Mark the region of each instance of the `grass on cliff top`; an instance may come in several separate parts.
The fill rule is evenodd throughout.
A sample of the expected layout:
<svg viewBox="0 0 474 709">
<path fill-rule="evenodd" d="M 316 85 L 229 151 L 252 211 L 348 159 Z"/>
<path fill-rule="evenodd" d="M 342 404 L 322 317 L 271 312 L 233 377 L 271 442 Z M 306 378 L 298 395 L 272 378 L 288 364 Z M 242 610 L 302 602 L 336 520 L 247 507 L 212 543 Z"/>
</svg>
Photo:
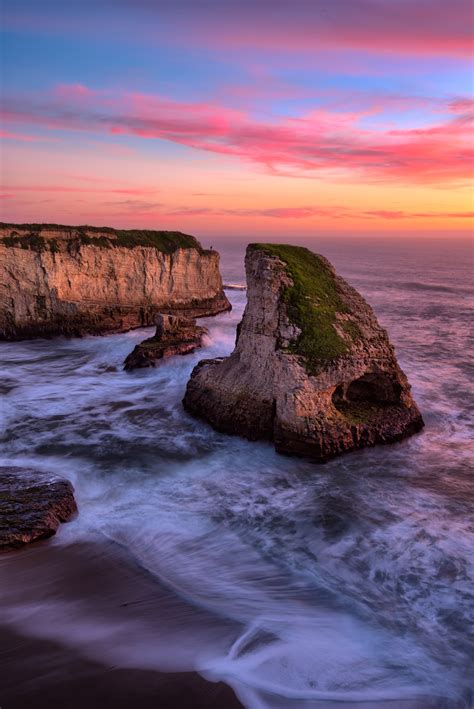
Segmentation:
<svg viewBox="0 0 474 709">
<path fill-rule="evenodd" d="M 40 251 L 45 250 L 57 251 L 59 240 L 50 237 L 46 238 L 41 236 L 41 230 L 56 231 L 71 231 L 71 239 L 78 239 L 83 245 L 92 245 L 103 248 L 123 247 L 132 248 L 139 246 L 152 247 L 164 253 L 171 253 L 180 248 L 196 248 L 199 252 L 203 251 L 201 244 L 195 237 L 181 232 L 169 231 L 139 230 L 121 230 L 108 227 L 76 226 L 68 226 L 53 224 L 22 224 L 0 223 L 0 228 L 11 229 L 11 236 L 0 237 L 0 243 L 11 246 Z M 18 230 L 29 232 L 22 236 L 14 230 Z"/>
<path fill-rule="evenodd" d="M 349 342 L 339 335 L 334 326 L 336 322 L 336 313 L 347 313 L 348 309 L 338 291 L 333 273 L 324 260 L 306 248 L 289 245 L 260 243 L 249 245 L 249 249 L 259 249 L 282 260 L 286 265 L 287 272 L 293 281 L 294 285 L 285 289 L 283 296 L 291 322 L 301 329 L 301 334 L 295 343 L 290 346 L 289 351 L 302 356 L 306 359 L 308 373 L 315 373 L 322 360 L 333 360 L 349 350 Z M 352 341 L 361 334 L 355 322 L 349 321 L 339 323 Z"/>
</svg>

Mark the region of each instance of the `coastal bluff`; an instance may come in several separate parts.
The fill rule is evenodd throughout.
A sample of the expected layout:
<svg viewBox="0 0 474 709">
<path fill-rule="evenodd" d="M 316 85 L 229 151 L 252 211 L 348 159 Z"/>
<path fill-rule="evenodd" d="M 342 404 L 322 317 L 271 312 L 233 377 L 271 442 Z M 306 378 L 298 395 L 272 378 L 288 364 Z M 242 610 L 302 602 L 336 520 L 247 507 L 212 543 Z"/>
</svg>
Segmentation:
<svg viewBox="0 0 474 709">
<path fill-rule="evenodd" d="M 249 244 L 246 254 L 247 302 L 243 318 L 238 327 L 235 349 L 229 357 L 200 361 L 192 372 L 183 402 L 186 411 L 206 420 L 218 430 L 243 436 L 251 440 L 264 439 L 273 441 L 277 452 L 305 456 L 321 463 L 344 452 L 372 445 L 397 441 L 418 431 L 423 427 L 422 417 L 412 397 L 407 379 L 397 362 L 393 347 L 371 308 L 357 291 L 341 278 L 326 259 L 302 247 L 272 244 Z"/>
<path fill-rule="evenodd" d="M 0 223 L 0 339 L 14 340 L 61 335 L 75 336 L 126 331 L 137 327 L 154 325 L 159 311 L 190 317 L 199 317 L 217 314 L 231 307 L 224 293 L 219 267 L 219 252 L 204 249 L 195 237 L 180 232 L 112 229 L 103 227 Z"/>
</svg>

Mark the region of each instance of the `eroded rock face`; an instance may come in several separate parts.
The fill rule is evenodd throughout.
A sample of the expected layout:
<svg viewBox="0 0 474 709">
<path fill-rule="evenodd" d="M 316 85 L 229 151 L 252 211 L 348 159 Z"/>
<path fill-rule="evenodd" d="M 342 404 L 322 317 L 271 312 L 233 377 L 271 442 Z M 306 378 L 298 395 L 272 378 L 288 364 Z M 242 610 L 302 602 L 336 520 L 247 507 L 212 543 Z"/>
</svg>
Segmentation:
<svg viewBox="0 0 474 709">
<path fill-rule="evenodd" d="M 371 308 L 355 290 L 339 277 L 326 259 L 300 247 L 277 245 L 251 245 L 247 248 L 246 263 L 248 301 L 238 332 L 236 347 L 228 358 L 201 361 L 193 371 L 183 403 L 188 411 L 205 419 L 219 430 L 255 439 L 272 439 L 278 452 L 307 456 L 317 461 L 323 461 L 341 453 L 366 446 L 397 441 L 420 430 L 423 425 L 422 417 L 412 397 L 407 379 L 399 366 L 385 330 L 381 328 Z"/>
<path fill-rule="evenodd" d="M 157 328 L 154 336 L 143 341 L 126 357 L 124 364 L 124 370 L 131 370 L 137 368 L 154 367 L 157 361 L 165 357 L 188 354 L 194 351 L 202 345 L 202 338 L 207 333 L 207 329 L 196 325 L 196 320 L 167 314 L 160 314 L 157 319 Z"/>
<path fill-rule="evenodd" d="M 62 334 L 70 336 L 124 331 L 154 324 L 158 313 L 164 311 L 195 317 L 211 315 L 231 308 L 224 293 L 219 268 L 218 252 L 204 250 L 194 237 L 175 232 L 122 231 L 87 227 L 63 227 L 51 225 L 0 225 L 0 339 L 21 339 Z"/>
<path fill-rule="evenodd" d="M 31 469 L 15 467 L 0 467 L 0 552 L 15 549 L 33 541 L 54 535 L 60 523 L 68 520 L 77 510 L 73 488 L 69 481 Z"/>
</svg>

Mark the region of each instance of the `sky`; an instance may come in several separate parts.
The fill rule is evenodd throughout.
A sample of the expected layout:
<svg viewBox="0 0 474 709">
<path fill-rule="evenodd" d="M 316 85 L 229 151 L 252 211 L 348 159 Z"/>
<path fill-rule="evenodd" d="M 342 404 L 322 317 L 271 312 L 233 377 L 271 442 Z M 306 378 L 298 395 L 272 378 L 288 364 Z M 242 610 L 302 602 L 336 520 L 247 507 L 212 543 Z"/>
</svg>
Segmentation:
<svg viewBox="0 0 474 709">
<path fill-rule="evenodd" d="M 174 229 L 209 237 L 292 235 L 467 235 L 473 226 L 473 4 L 467 0 L 205 0 L 2 0 L 1 89 L 1 200 L 3 221 L 106 225 L 124 228 Z"/>
</svg>

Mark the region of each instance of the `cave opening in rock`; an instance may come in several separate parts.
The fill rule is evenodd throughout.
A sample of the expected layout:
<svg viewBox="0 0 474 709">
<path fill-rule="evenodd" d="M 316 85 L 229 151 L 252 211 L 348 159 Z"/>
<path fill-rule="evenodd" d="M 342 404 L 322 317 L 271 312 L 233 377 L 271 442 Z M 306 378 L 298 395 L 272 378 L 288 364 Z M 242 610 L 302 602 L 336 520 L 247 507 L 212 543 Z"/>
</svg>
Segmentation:
<svg viewBox="0 0 474 709">
<path fill-rule="evenodd" d="M 348 384 L 339 384 L 334 391 L 332 398 L 334 404 L 337 408 L 346 407 L 351 405 L 364 404 L 381 406 L 400 403 L 402 388 L 399 382 L 394 379 L 386 373 L 376 372 L 378 373 L 368 373 L 354 380 Z"/>
</svg>

